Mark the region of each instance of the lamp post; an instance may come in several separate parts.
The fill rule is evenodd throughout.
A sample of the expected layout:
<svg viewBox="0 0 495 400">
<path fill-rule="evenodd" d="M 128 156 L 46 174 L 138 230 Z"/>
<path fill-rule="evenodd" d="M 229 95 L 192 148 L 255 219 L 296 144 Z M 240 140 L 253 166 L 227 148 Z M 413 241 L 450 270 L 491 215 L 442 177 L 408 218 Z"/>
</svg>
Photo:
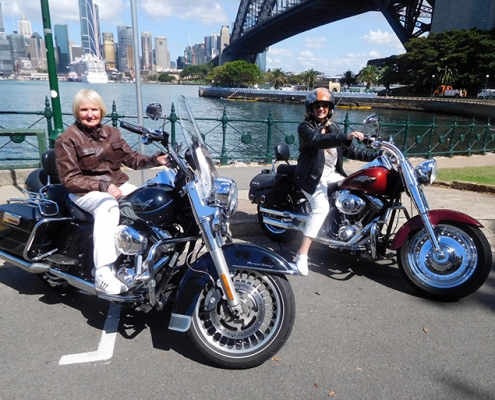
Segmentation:
<svg viewBox="0 0 495 400">
<path fill-rule="evenodd" d="M 433 93 L 434 81 L 435 76 L 433 73 L 432 77 L 431 88 L 430 94 L 431 92 L 431 97 L 433 97 Z"/>
<path fill-rule="evenodd" d="M 485 88 L 485 92 L 484 99 L 486 99 L 486 96 L 487 90 L 486 90 L 488 86 L 488 82 L 489 74 L 487 74 L 486 77 Z"/>
</svg>

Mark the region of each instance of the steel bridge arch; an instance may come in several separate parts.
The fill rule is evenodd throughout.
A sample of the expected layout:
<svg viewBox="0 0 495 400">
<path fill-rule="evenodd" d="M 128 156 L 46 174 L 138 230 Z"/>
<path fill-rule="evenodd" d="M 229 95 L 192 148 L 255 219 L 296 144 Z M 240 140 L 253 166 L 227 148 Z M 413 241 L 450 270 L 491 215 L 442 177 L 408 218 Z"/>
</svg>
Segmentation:
<svg viewBox="0 0 495 400">
<path fill-rule="evenodd" d="M 333 22 L 371 11 L 381 12 L 403 44 L 413 37 L 417 37 L 431 30 L 431 20 L 436 0 L 405 0 L 401 1 L 383 0 L 310 0 L 241 0 L 231 36 L 230 45 L 224 49 L 221 59 L 221 63 L 241 59 L 254 62 L 257 55 L 272 45 L 297 34 Z"/>
</svg>

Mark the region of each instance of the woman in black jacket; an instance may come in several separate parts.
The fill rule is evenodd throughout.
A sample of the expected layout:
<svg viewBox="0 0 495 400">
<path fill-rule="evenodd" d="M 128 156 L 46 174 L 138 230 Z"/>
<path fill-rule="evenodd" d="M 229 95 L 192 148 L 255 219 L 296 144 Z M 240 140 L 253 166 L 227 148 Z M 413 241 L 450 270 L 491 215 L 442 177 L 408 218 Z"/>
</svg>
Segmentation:
<svg viewBox="0 0 495 400">
<path fill-rule="evenodd" d="M 362 145 L 353 139 L 363 140 L 364 134 L 356 131 L 345 135 L 336 123 L 331 120 L 335 105 L 334 96 L 326 88 L 318 88 L 308 94 L 305 101 L 306 114 L 304 121 L 298 126 L 299 148 L 300 152 L 295 174 L 295 180 L 309 201 L 312 209 L 305 227 L 304 238 L 296 256 L 296 264 L 301 275 L 308 275 L 308 252 L 313 240 L 317 235 L 329 211 L 330 207 L 328 196 L 328 188 L 340 181 L 346 176 L 343 166 L 343 157 L 365 161 L 370 161 L 377 156 L 377 152 Z"/>
</svg>

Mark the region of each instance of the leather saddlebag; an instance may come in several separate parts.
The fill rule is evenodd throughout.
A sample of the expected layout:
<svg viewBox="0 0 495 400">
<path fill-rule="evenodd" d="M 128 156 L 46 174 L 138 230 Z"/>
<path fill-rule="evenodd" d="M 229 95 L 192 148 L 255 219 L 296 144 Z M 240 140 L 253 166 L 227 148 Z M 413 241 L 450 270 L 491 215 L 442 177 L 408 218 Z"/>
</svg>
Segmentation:
<svg viewBox="0 0 495 400">
<path fill-rule="evenodd" d="M 284 195 L 290 188 L 290 179 L 287 175 L 283 174 L 260 173 L 252 179 L 250 183 L 249 198 L 251 202 L 266 207 L 272 206 L 281 200 Z"/>
</svg>

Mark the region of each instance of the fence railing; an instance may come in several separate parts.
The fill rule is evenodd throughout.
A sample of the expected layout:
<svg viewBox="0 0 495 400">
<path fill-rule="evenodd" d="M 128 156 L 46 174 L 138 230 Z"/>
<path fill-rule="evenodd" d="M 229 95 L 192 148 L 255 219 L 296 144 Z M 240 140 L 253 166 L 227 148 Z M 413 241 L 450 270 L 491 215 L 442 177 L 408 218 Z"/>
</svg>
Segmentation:
<svg viewBox="0 0 495 400">
<path fill-rule="evenodd" d="M 341 127 L 345 133 L 358 130 L 368 133 L 378 133 L 386 139 L 391 139 L 410 157 L 431 158 L 437 156 L 446 156 L 484 154 L 495 152 L 495 128 L 490 124 L 490 120 L 483 124 L 469 123 L 459 123 L 455 117 L 450 124 L 436 124 L 434 116 L 430 124 L 412 123 L 409 118 L 403 123 L 379 123 L 374 126 L 365 126 L 360 122 L 351 122 L 347 113 Z M 298 156 L 297 126 L 301 121 L 275 120 L 269 111 L 266 119 L 251 120 L 235 118 L 229 118 L 225 107 L 223 113 L 217 117 L 208 117 L 196 116 L 197 123 L 214 160 L 225 166 L 233 161 L 251 162 L 272 162 L 274 145 L 283 141 L 289 145 L 293 158 Z M 52 111 L 47 98 L 44 110 L 39 112 L 24 112 L 0 111 L 0 169 L 38 168 L 40 156 L 47 148 L 53 145 L 53 132 Z M 172 144 L 181 139 L 176 136 L 180 129 L 180 122 L 172 103 L 170 112 L 165 122 L 165 128 L 170 133 Z M 114 101 L 111 113 L 104 118 L 103 123 L 118 127 L 121 120 L 138 118 L 134 115 L 119 114 Z M 140 137 L 123 131 L 123 135 L 132 147 L 138 149 Z M 72 113 L 63 113 L 65 127 L 73 123 Z M 28 116 L 34 117 L 34 122 L 27 122 Z M 146 149 L 151 153 L 156 149 Z"/>
</svg>

